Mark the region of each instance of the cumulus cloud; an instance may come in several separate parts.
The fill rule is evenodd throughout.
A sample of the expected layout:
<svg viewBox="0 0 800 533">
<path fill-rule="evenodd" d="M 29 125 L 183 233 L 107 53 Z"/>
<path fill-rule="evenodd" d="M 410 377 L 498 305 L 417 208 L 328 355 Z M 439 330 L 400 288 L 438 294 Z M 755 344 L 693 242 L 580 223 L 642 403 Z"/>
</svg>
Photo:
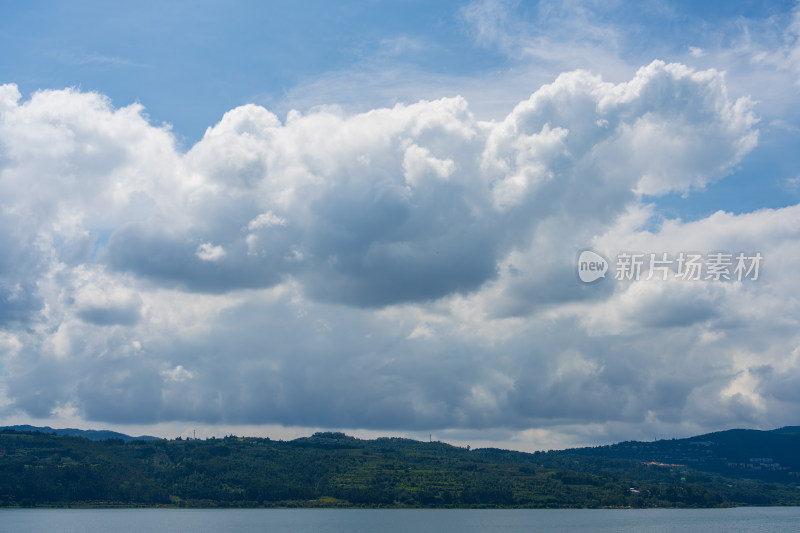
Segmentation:
<svg viewBox="0 0 800 533">
<path fill-rule="evenodd" d="M 747 99 L 729 100 L 721 73 L 653 62 L 628 83 L 612 84 L 583 71 L 566 74 L 537 91 L 499 123 L 477 122 L 463 97 L 423 102 L 349 116 L 335 110 L 289 114 L 284 124 L 264 108 L 250 105 L 231 110 L 186 155 L 177 153 L 168 131 L 148 126 L 137 106 L 115 110 L 101 96 L 60 90 L 38 93 L 28 102 L 9 108 L 4 118 L 9 138 L 4 175 L 9 187 L 29 174 L 42 175 L 53 193 L 22 199 L 38 212 L 36 230 L 63 262 L 83 262 L 96 250 L 108 266 L 166 286 L 209 292 L 273 286 L 290 278 L 298 279 L 312 298 L 369 307 L 412 301 L 425 301 L 475 290 L 498 276 L 497 264 L 513 251 L 527 249 L 532 234 L 553 216 L 565 222 L 581 216 L 580 228 L 607 224 L 638 194 L 688 190 L 722 177 L 756 142 L 755 120 Z M 57 107 L 62 110 L 55 125 L 46 110 Z M 20 139 L 37 139 L 51 135 L 46 146 Z M 61 161 L 58 174 L 43 168 Z"/>
<path fill-rule="evenodd" d="M 779 421 L 797 404 L 789 385 L 797 374 L 796 302 L 786 296 L 798 285 L 789 265 L 796 264 L 797 207 L 739 215 L 720 213 L 696 222 L 665 221 L 653 229 L 641 196 L 693 191 L 725 176 L 758 142 L 757 122 L 750 99 L 729 97 L 722 74 L 657 61 L 640 69 L 630 81 L 614 84 L 584 70 L 562 74 L 494 123 L 476 120 L 464 98 L 454 97 L 351 114 L 332 108 L 289 113 L 284 121 L 258 105 L 229 110 L 186 154 L 178 151 L 169 129 L 148 124 L 139 105 L 115 109 L 104 96 L 72 90 L 37 92 L 24 102 L 16 86 L 0 86 L 0 221 L 9 229 L 0 239 L 7 252 L 0 259 L 0 359 L 5 400 L 0 412 L 45 417 L 69 407 L 88 420 L 136 424 L 187 419 L 210 424 L 259 424 L 399 430 L 500 428 L 512 432 L 600 423 L 607 433 Z M 573 268 L 577 252 L 589 246 L 610 256 L 620 250 L 667 252 L 699 250 L 762 251 L 765 261 L 762 280 L 695 285 L 683 281 L 580 284 Z"/>
<path fill-rule="evenodd" d="M 210 261 L 214 262 L 223 258 L 226 254 L 225 250 L 220 246 L 216 246 L 210 243 L 203 243 L 196 249 L 195 255 L 200 259 L 204 261 Z"/>
</svg>

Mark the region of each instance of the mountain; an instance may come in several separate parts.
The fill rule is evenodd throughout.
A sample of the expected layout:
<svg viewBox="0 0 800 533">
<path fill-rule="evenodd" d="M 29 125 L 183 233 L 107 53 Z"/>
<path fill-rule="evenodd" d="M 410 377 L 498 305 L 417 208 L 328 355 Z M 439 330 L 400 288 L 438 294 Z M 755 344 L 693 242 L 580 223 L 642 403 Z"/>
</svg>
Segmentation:
<svg viewBox="0 0 800 533">
<path fill-rule="evenodd" d="M 100 441 L 110 439 L 119 439 L 125 442 L 137 440 L 161 440 L 160 438 L 151 436 L 143 436 L 133 437 L 122 433 L 106 430 L 84 430 L 72 428 L 58 429 L 54 429 L 48 426 L 41 427 L 26 425 L 17 425 L 13 426 L 0 426 L 0 430 L 5 429 L 27 432 L 39 432 L 51 434 L 86 438 L 93 441 Z"/>
<path fill-rule="evenodd" d="M 769 431 L 737 429 L 706 434 L 689 438 L 644 442 L 630 441 L 607 446 L 592 447 L 552 452 L 552 456 L 570 456 L 599 457 L 634 460 L 662 468 L 688 467 L 692 469 L 739 479 L 747 478 L 768 481 L 794 483 L 800 484 L 800 426 L 790 426 Z"/>
<path fill-rule="evenodd" d="M 72 506 L 279 507 L 440 507 L 499 508 L 712 507 L 743 505 L 800 505 L 799 479 L 795 476 L 800 437 L 797 427 L 770 431 L 734 430 L 678 440 L 621 443 L 610 446 L 530 453 L 493 449 L 470 450 L 440 442 L 426 442 L 397 438 L 359 439 L 340 433 L 325 432 L 290 441 L 228 436 L 221 439 L 129 440 L 115 439 L 98 440 L 36 431 L 0 430 L 0 506 Z M 744 457 L 753 468 L 738 466 Z"/>
</svg>

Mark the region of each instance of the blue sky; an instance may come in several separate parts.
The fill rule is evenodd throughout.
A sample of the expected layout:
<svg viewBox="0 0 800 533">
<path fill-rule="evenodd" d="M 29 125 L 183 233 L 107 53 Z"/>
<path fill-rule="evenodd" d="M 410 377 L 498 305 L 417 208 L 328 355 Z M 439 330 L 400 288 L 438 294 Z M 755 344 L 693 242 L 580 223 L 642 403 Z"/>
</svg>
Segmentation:
<svg viewBox="0 0 800 533">
<path fill-rule="evenodd" d="M 483 118 L 499 118 L 532 88 L 494 86 L 490 97 L 502 102 L 479 102 L 481 87 L 492 79 L 533 74 L 534 85 L 562 71 L 585 67 L 611 79 L 654 59 L 684 61 L 693 66 L 733 70 L 753 89 L 748 66 L 742 67 L 744 39 L 763 40 L 763 47 L 783 45 L 781 31 L 789 25 L 794 2 L 662 2 L 593 4 L 587 3 L 488 2 L 504 13 L 494 16 L 502 37 L 483 35 L 473 20 L 479 3 L 396 1 L 392 2 L 158 2 L 110 6 L 105 2 L 30 2 L 5 5 L 0 34 L 6 53 L 0 56 L 1 72 L 25 94 L 44 88 L 77 87 L 107 95 L 118 106 L 140 101 L 153 124 L 169 123 L 184 148 L 188 148 L 231 107 L 255 102 L 284 115 L 289 109 L 335 104 L 354 109 L 459 94 L 478 80 L 473 106 L 488 109 Z M 745 212 L 764 207 L 783 207 L 797 201 L 797 193 L 782 182 L 800 174 L 800 162 L 787 154 L 800 140 L 795 130 L 764 127 L 759 145 L 731 178 L 685 198 L 670 196 L 654 199 L 668 217 L 696 218 L 721 210 Z M 611 73 L 596 68 L 592 57 L 536 58 L 521 51 L 525 40 L 539 36 L 565 40 L 571 46 L 588 43 L 617 64 Z M 373 78 L 367 88 L 337 87 L 320 93 L 303 87 L 325 85 L 330 77 L 350 74 Z M 762 110 L 771 119 L 797 120 L 797 113 L 779 104 L 777 109 Z M 752 95 L 763 104 L 775 97 L 769 89 L 761 94 Z M 691 57 L 690 47 L 703 50 L 702 57 Z M 798 97 L 790 87 L 783 97 Z"/>
<path fill-rule="evenodd" d="M 320 427 L 363 435 L 394 434 L 533 449 L 688 434 L 732 427 L 769 427 L 796 423 L 799 338 L 796 333 L 800 184 L 800 9 L 796 2 L 603 2 L 478 0 L 471 2 L 47 2 L 3 3 L 0 32 L 0 242 L 8 252 L 0 261 L 0 421 L 114 428 L 131 433 L 302 435 Z M 753 283 L 622 283 L 608 278 L 586 287 L 576 280 L 573 259 L 587 247 L 613 258 L 618 252 L 763 252 L 765 277 Z"/>
<path fill-rule="evenodd" d="M 352 69 L 415 67 L 424 71 L 468 75 L 494 69 L 506 62 L 502 54 L 474 46 L 467 26 L 457 16 L 458 2 L 362 2 L 342 3 L 320 2 L 180 2 L 109 5 L 105 2 L 34 2 L 5 6 L 3 41 L 16 52 L 3 56 L 3 70 L 27 92 L 44 87 L 76 86 L 108 95 L 119 105 L 141 100 L 154 122 L 169 121 L 188 144 L 199 140 L 206 128 L 219 120 L 224 112 L 235 106 L 256 101 L 280 103 L 286 93 L 298 85 L 334 71 Z M 404 38 L 412 46 L 403 50 Z M 355 104 L 359 95 L 351 95 Z"/>
</svg>

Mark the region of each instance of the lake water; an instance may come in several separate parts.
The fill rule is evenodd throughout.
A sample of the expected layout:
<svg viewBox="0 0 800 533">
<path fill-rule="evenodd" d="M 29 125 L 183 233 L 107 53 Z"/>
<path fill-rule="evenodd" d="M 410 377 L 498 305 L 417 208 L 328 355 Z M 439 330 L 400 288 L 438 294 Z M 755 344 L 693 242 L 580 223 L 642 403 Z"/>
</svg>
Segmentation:
<svg viewBox="0 0 800 533">
<path fill-rule="evenodd" d="M 334 533 L 411 532 L 418 533 L 465 532 L 498 533 L 535 531 L 550 532 L 627 532 L 648 533 L 681 531 L 770 533 L 797 531 L 800 526 L 800 507 L 669 510 L 665 509 L 641 510 L 396 510 L 308 509 L 191 510 L 179 509 L 0 509 L 0 532 L 27 533 L 39 532 L 58 533 L 134 533 L 166 531 L 176 533 L 260 532 L 271 533 Z"/>
</svg>

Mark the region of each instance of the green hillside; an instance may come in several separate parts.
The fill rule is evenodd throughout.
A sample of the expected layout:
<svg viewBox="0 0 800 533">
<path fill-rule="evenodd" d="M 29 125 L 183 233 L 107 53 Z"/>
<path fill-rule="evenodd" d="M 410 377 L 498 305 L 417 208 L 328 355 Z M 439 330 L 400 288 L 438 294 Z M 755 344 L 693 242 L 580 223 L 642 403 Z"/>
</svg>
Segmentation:
<svg viewBox="0 0 800 533">
<path fill-rule="evenodd" d="M 340 433 L 321 433 L 287 442 L 260 438 L 231 437 L 203 440 L 91 440 L 80 437 L 4 430 L 0 432 L 0 506 L 134 505 L 153 506 L 258 507 L 550 507 L 707 507 L 741 505 L 800 505 L 800 489 L 796 480 L 778 483 L 767 479 L 723 476 L 711 470 L 695 467 L 717 463 L 707 462 L 690 466 L 662 466 L 647 464 L 667 455 L 646 454 L 629 442 L 607 447 L 530 454 L 492 449 L 470 450 L 438 442 L 429 443 L 403 439 L 358 440 Z M 710 444 L 685 447 L 695 456 L 705 457 Z M 794 440 L 800 439 L 799 434 L 774 432 Z M 754 441 L 748 452 L 759 450 Z"/>
<path fill-rule="evenodd" d="M 0 426 L 0 430 L 7 429 L 23 432 L 38 432 L 79 437 L 84 437 L 90 440 L 98 441 L 112 439 L 119 439 L 124 441 L 141 440 L 162 440 L 158 438 L 150 436 L 141 436 L 133 437 L 122 433 L 105 430 L 83 430 L 74 428 L 54 429 L 48 426 L 41 427 L 26 425 L 16 425 L 14 426 Z"/>
<path fill-rule="evenodd" d="M 575 456 L 615 458 L 683 466 L 705 472 L 720 474 L 727 477 L 800 484 L 800 427 L 786 427 L 771 431 L 746 430 L 740 429 L 712 433 L 685 439 L 677 439 L 648 442 L 625 442 L 613 445 L 553 452 L 553 456 Z"/>
</svg>

